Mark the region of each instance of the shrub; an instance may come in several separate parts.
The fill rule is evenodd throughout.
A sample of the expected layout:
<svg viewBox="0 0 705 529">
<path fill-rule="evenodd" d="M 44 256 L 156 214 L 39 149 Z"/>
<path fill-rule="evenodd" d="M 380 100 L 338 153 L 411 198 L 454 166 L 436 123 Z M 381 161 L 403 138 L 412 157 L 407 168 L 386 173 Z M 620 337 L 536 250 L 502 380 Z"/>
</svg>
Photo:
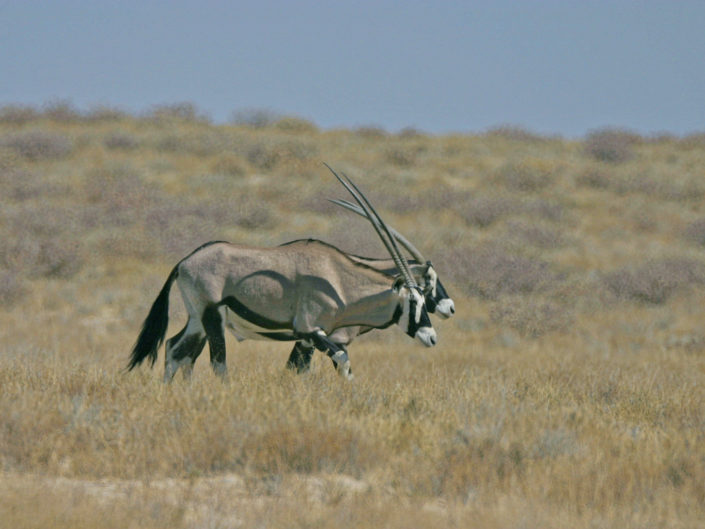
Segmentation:
<svg viewBox="0 0 705 529">
<path fill-rule="evenodd" d="M 249 148 L 246 155 L 248 162 L 255 167 L 261 170 L 271 170 L 278 164 L 281 158 L 281 153 L 275 148 L 270 145 L 262 143 L 257 143 Z"/>
<path fill-rule="evenodd" d="M 285 118 L 279 113 L 270 109 L 254 108 L 249 108 L 233 112 L 230 122 L 235 125 L 243 125 L 258 129 L 271 126 Z"/>
<path fill-rule="evenodd" d="M 523 295 L 547 290 L 562 280 L 562 276 L 551 268 L 548 263 L 540 260 L 511 253 L 498 245 L 487 244 L 476 249 L 451 249 L 445 260 L 447 270 L 451 271 L 452 281 L 464 286 L 468 294 L 487 299 L 495 300 L 504 295 Z"/>
<path fill-rule="evenodd" d="M 686 227 L 684 236 L 685 235 L 686 239 L 696 244 L 701 246 L 705 246 L 705 218 L 701 218 L 691 223 Z"/>
<path fill-rule="evenodd" d="M 138 139 L 127 133 L 119 131 L 115 131 L 110 133 L 104 138 L 103 142 L 106 148 L 113 150 L 119 150 L 128 151 L 136 149 L 140 143 Z"/>
<path fill-rule="evenodd" d="M 263 141 L 252 144 L 247 148 L 245 156 L 251 165 L 261 170 L 268 171 L 273 169 L 283 163 L 294 161 L 304 161 L 309 159 L 317 153 L 317 149 L 316 144 L 300 139 L 290 139 L 282 141 Z"/>
<path fill-rule="evenodd" d="M 22 230 L 15 230 L 20 232 L 20 237 L 12 243 L 4 246 L 0 252 L 0 263 L 11 274 L 16 276 L 33 277 L 68 278 L 72 277 L 82 269 L 84 262 L 84 256 L 81 244 L 67 236 L 51 236 L 43 232 L 32 233 L 32 227 Z"/>
<path fill-rule="evenodd" d="M 382 139 L 387 137 L 388 135 L 387 131 L 381 127 L 374 125 L 366 125 L 357 128 L 353 131 L 356 135 L 368 140 L 377 140 Z"/>
<path fill-rule="evenodd" d="M 35 273 L 45 277 L 66 279 L 72 277 L 80 271 L 84 264 L 84 257 L 83 250 L 80 244 L 77 240 L 66 237 L 58 239 L 52 238 L 41 241 L 38 246 L 38 251 L 35 264 Z"/>
<path fill-rule="evenodd" d="M 552 184 L 555 179 L 555 168 L 548 162 L 537 159 L 527 159 L 517 163 L 511 162 L 504 165 L 497 170 L 494 175 L 494 180 L 499 183 L 512 190 L 523 192 L 536 192 Z"/>
<path fill-rule="evenodd" d="M 424 138 L 428 135 L 423 131 L 414 127 L 406 127 L 397 132 L 397 137 L 401 139 L 409 139 Z"/>
<path fill-rule="evenodd" d="M 701 148 L 705 147 L 705 132 L 696 132 L 686 136 L 681 140 L 681 144 L 687 148 L 694 149 Z"/>
<path fill-rule="evenodd" d="M 43 116 L 53 121 L 61 123 L 71 123 L 79 121 L 82 119 L 80 112 L 75 108 L 71 102 L 63 100 L 58 100 L 46 104 L 43 111 Z"/>
<path fill-rule="evenodd" d="M 484 228 L 489 226 L 501 218 L 518 209 L 518 203 L 514 200 L 505 197 L 495 196 L 476 197 L 469 194 L 464 194 L 463 198 L 457 201 L 452 207 L 463 219 L 469 225 Z"/>
<path fill-rule="evenodd" d="M 225 147 L 225 141 L 222 135 L 212 130 L 195 133 L 184 134 L 170 133 L 161 137 L 156 142 L 155 148 L 159 151 L 167 153 L 184 153 L 193 154 L 199 156 L 211 156 L 219 153 L 223 151 Z"/>
<path fill-rule="evenodd" d="M 491 311 L 491 318 L 496 323 L 510 326 L 524 336 L 537 337 L 547 333 L 567 328 L 573 320 L 573 313 L 562 303 L 558 303 L 554 301 L 537 299 L 533 297 L 508 296 L 497 301 Z"/>
<path fill-rule="evenodd" d="M 33 107 L 20 105 L 9 105 L 0 108 L 0 123 L 15 125 L 23 125 L 38 118 L 38 112 Z"/>
<path fill-rule="evenodd" d="M 129 165 L 119 164 L 109 164 L 102 168 L 88 172 L 84 188 L 85 196 L 85 203 L 81 211 L 83 225 L 93 227 L 124 227 L 135 223 L 144 218 L 150 209 L 161 202 L 163 198 L 154 187 L 146 185 L 140 173 Z"/>
<path fill-rule="evenodd" d="M 418 151 L 417 149 L 411 146 L 399 145 L 386 148 L 384 155 L 387 162 L 399 167 L 409 167 L 415 164 Z"/>
<path fill-rule="evenodd" d="M 11 306 L 22 298 L 26 292 L 26 285 L 24 280 L 16 271 L 8 270 L 0 270 L 0 308 L 5 308 Z"/>
<path fill-rule="evenodd" d="M 502 125 L 497 127 L 491 128 L 487 132 L 487 136 L 494 136 L 503 138 L 508 140 L 520 142 L 528 142 L 533 143 L 545 141 L 546 138 L 540 135 L 520 126 L 510 125 Z"/>
<path fill-rule="evenodd" d="M 549 226 L 538 224 L 534 222 L 530 223 L 524 221 L 508 222 L 508 230 L 510 237 L 523 244 L 527 243 L 537 248 L 544 249 L 554 249 L 560 247 L 565 243 L 565 239 L 559 231 Z"/>
<path fill-rule="evenodd" d="M 98 122 L 119 121 L 129 117 L 125 111 L 116 108 L 100 105 L 93 108 L 86 113 L 85 118 L 88 121 Z"/>
<path fill-rule="evenodd" d="M 600 169 L 590 168 L 576 176 L 576 182 L 578 186 L 604 190 L 607 189 L 611 186 L 612 178 L 610 174 Z"/>
<path fill-rule="evenodd" d="M 275 127 L 283 131 L 300 134 L 301 133 L 314 133 L 318 131 L 318 129 L 314 123 L 303 118 L 292 116 L 287 116 L 275 122 Z"/>
<path fill-rule="evenodd" d="M 675 292 L 680 289 L 705 284 L 705 265 L 699 261 L 688 258 L 665 258 L 651 260 L 640 266 L 626 266 L 605 275 L 603 279 L 605 285 L 617 298 L 638 301 L 653 304 L 663 304 Z"/>
<path fill-rule="evenodd" d="M 206 123 L 210 122 L 210 118 L 204 113 L 198 110 L 195 104 L 188 102 L 178 102 L 180 103 L 166 104 L 153 106 L 149 114 L 150 117 L 158 121 L 163 120 L 174 120 L 190 122 L 199 122 Z"/>
<path fill-rule="evenodd" d="M 233 153 L 223 153 L 215 159 L 211 166 L 211 169 L 214 173 L 231 176 L 238 177 L 245 175 L 248 171 L 248 166 L 247 162 L 237 155 Z"/>
<path fill-rule="evenodd" d="M 0 140 L 0 145 L 12 150 L 18 155 L 30 161 L 35 161 L 57 159 L 65 157 L 72 151 L 73 147 L 71 140 L 62 134 L 46 132 L 41 130 L 34 130 L 25 132 L 7 135 Z"/>
<path fill-rule="evenodd" d="M 600 161 L 611 163 L 619 163 L 627 161 L 634 156 L 633 146 L 642 140 L 637 134 L 621 129 L 604 128 L 592 132 L 587 135 L 584 144 L 584 151 L 590 156 Z"/>
<path fill-rule="evenodd" d="M 54 190 L 33 173 L 24 170 L 12 168 L 0 169 L 0 196 L 6 199 L 11 199 L 19 202 L 44 195 L 50 195 Z"/>
</svg>

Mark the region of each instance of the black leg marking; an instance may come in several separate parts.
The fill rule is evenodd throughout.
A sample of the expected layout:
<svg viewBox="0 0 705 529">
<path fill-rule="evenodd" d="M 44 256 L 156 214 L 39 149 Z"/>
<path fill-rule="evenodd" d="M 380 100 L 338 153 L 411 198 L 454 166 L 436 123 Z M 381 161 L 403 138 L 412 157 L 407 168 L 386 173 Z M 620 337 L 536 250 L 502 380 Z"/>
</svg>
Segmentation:
<svg viewBox="0 0 705 529">
<path fill-rule="evenodd" d="M 349 359 L 346 347 L 342 344 L 337 344 L 337 345 L 344 354 L 346 359 Z M 335 360 L 331 354 L 329 352 L 329 356 L 331 359 L 334 369 L 338 370 L 338 366 Z M 352 371 L 350 367 L 347 372 L 351 375 L 352 375 Z"/>
<path fill-rule="evenodd" d="M 219 366 L 219 370 L 224 371 L 226 357 L 225 338 L 222 317 L 216 305 L 212 305 L 204 310 L 202 318 L 202 323 L 208 339 L 210 351 L 210 359 L 213 367 Z"/>
<path fill-rule="evenodd" d="M 194 364 L 196 360 L 200 355 L 204 348 L 206 341 L 206 337 L 201 335 L 199 343 L 195 343 L 190 351 L 189 355 L 191 359 L 191 363 Z"/>
<path fill-rule="evenodd" d="M 206 337 L 199 334 L 184 335 L 185 328 L 170 340 L 170 344 L 176 344 L 173 350 L 172 357 L 173 360 L 179 361 L 188 356 L 192 358 L 192 363 L 199 356 L 205 344 Z"/>
<path fill-rule="evenodd" d="M 344 345 L 335 343 L 323 333 L 312 333 L 309 338 L 317 349 L 326 353 L 332 360 L 337 371 L 350 380 L 352 379 L 352 374 L 350 368 L 350 364 L 347 352 Z"/>
<path fill-rule="evenodd" d="M 315 349 L 313 345 L 305 345 L 302 341 L 298 341 L 292 350 L 286 365 L 287 369 L 296 369 L 297 373 L 307 372 L 310 368 L 311 360 Z"/>
</svg>

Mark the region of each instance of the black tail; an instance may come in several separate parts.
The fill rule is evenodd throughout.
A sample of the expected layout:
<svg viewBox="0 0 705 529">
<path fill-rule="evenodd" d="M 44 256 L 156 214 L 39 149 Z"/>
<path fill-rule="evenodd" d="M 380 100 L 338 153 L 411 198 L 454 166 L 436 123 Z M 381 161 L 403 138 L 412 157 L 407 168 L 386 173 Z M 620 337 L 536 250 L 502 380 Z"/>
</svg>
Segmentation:
<svg viewBox="0 0 705 529">
<path fill-rule="evenodd" d="M 132 350 L 131 356 L 127 368 L 128 371 L 140 364 L 146 357 L 150 357 L 151 367 L 156 362 L 159 348 L 163 342 L 167 331 L 168 321 L 169 294 L 172 283 L 178 275 L 178 264 L 172 271 L 162 289 L 153 304 L 143 324 L 142 329 Z"/>
</svg>

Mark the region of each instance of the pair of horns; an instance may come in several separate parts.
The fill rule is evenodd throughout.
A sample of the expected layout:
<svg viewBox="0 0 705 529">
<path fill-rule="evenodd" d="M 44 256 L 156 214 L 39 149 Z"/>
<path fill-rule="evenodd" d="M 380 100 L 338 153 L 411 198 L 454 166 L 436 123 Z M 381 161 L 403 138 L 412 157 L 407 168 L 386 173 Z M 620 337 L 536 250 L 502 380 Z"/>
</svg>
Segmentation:
<svg viewBox="0 0 705 529">
<path fill-rule="evenodd" d="M 342 177 L 335 172 L 328 164 L 323 163 L 333 174 L 344 187 L 348 190 L 373 226 L 395 263 L 398 269 L 401 273 L 408 288 L 416 288 L 418 286 L 409 269 L 408 264 L 396 244 L 395 238 L 369 201 L 348 176 L 341 172 Z M 354 204 L 349 204 L 354 208 Z"/>
<path fill-rule="evenodd" d="M 388 228 L 393 237 L 402 245 L 417 262 L 421 264 L 427 262 L 427 261 L 418 249 L 407 239 L 400 233 L 389 225 Z M 367 217 L 363 210 L 358 206 L 346 200 L 340 199 L 329 199 L 329 201 L 349 210 L 363 217 L 367 218 Z"/>
</svg>

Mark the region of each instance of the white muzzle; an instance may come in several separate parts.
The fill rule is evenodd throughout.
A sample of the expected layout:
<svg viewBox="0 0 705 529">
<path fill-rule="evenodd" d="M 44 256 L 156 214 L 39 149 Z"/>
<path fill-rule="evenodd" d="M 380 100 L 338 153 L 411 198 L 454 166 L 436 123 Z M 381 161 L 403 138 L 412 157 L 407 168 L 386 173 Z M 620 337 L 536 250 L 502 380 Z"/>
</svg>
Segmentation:
<svg viewBox="0 0 705 529">
<path fill-rule="evenodd" d="M 424 345 L 428 347 L 436 346 L 437 340 L 437 335 L 435 330 L 431 327 L 422 327 L 417 330 L 415 337 L 417 339 Z"/>
</svg>

